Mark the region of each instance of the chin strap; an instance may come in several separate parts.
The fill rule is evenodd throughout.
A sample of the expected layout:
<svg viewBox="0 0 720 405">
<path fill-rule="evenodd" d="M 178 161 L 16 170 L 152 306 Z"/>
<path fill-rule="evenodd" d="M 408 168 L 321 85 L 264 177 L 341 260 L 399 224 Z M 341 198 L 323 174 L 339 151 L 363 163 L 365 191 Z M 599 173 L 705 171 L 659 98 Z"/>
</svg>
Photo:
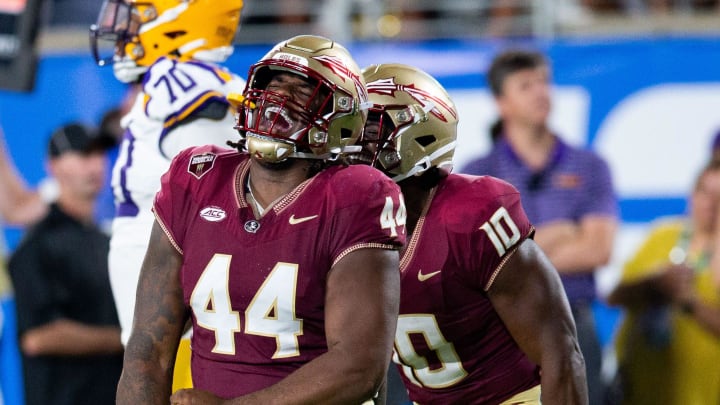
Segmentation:
<svg viewBox="0 0 720 405">
<path fill-rule="evenodd" d="M 392 177 L 392 180 L 397 183 L 403 180 L 412 176 L 419 175 L 426 171 L 432 167 L 432 161 L 446 153 L 453 151 L 456 147 L 457 141 L 453 141 L 445 145 L 429 155 L 424 157 L 415 163 L 415 164 L 411 170 L 404 174 L 397 175 Z"/>
</svg>

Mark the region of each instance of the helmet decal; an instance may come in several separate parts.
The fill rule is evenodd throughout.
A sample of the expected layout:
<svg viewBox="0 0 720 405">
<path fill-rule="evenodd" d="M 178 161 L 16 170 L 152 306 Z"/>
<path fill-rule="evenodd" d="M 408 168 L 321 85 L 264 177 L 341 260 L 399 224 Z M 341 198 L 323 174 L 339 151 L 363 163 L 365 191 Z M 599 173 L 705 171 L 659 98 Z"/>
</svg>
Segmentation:
<svg viewBox="0 0 720 405">
<path fill-rule="evenodd" d="M 368 93 L 383 95 L 394 97 L 396 91 L 404 91 L 414 99 L 424 108 L 428 108 L 429 102 L 434 103 L 430 112 L 436 117 L 444 122 L 448 122 L 448 120 L 436 106 L 439 105 L 443 107 L 453 115 L 453 118 L 457 118 L 455 110 L 441 99 L 422 89 L 416 88 L 414 84 L 404 85 L 396 83 L 394 77 L 377 80 L 367 83 L 367 87 Z"/>
<path fill-rule="evenodd" d="M 339 77 L 345 81 L 346 78 L 352 81 L 362 102 L 366 101 L 368 97 L 367 91 L 361 80 L 360 76 L 347 66 L 341 58 L 329 55 L 321 55 L 312 57 Z"/>
</svg>

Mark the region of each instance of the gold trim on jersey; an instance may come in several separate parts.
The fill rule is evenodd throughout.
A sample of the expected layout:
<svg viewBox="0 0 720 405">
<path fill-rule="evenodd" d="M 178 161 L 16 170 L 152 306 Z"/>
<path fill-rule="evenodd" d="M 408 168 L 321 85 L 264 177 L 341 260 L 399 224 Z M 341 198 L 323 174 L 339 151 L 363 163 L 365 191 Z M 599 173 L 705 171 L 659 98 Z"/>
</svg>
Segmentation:
<svg viewBox="0 0 720 405">
<path fill-rule="evenodd" d="M 484 291 L 489 291 L 497 276 L 511 256 L 516 252 L 520 245 L 534 233 L 534 227 L 531 226 L 529 232 L 516 244 L 509 250 L 507 252 L 491 275 L 489 279 L 484 288 Z"/>
<path fill-rule="evenodd" d="M 161 228 L 168 238 L 168 239 L 174 248 L 182 255 L 184 255 L 183 251 L 174 239 L 169 231 L 167 227 L 157 214 L 154 209 L 152 211 L 155 218 L 157 222 Z"/>
<path fill-rule="evenodd" d="M 245 208 L 250 206 L 246 198 L 245 187 L 245 182 L 244 180 L 249 170 L 249 164 L 250 160 L 248 159 L 239 164 L 235 171 L 235 175 L 234 188 L 236 200 L 238 208 Z"/>
<path fill-rule="evenodd" d="M 257 219 L 262 218 L 255 208 L 255 204 L 251 204 L 245 189 L 246 182 L 249 177 L 249 171 L 251 162 L 249 157 L 246 161 L 241 163 L 236 172 L 234 185 L 235 189 L 235 194 L 239 208 L 252 207 Z M 280 197 L 265 207 L 265 213 L 272 209 L 275 214 L 278 215 L 295 201 L 298 197 L 308 186 L 315 178 L 315 176 L 305 180 L 288 193 Z"/>
<path fill-rule="evenodd" d="M 429 209 L 432 204 L 438 186 L 432 188 L 429 194 L 426 205 L 425 205 L 416 225 L 409 242 L 406 244 L 406 248 L 402 251 L 399 266 L 400 272 L 403 273 L 406 269 L 414 255 L 414 252 L 419 241 L 424 225 L 426 216 Z"/>
<path fill-rule="evenodd" d="M 297 186 L 287 194 L 276 201 L 272 208 L 275 213 L 279 214 L 297 199 L 297 198 L 308 186 L 315 178 L 315 176 L 305 180 Z"/>
<path fill-rule="evenodd" d="M 348 254 L 360 249 L 367 248 L 375 248 L 391 250 L 395 250 L 398 248 L 392 245 L 380 243 L 370 242 L 372 243 L 361 243 L 352 246 L 346 249 L 339 254 L 333 261 L 331 267 L 334 267 L 336 263 L 337 263 Z"/>
</svg>

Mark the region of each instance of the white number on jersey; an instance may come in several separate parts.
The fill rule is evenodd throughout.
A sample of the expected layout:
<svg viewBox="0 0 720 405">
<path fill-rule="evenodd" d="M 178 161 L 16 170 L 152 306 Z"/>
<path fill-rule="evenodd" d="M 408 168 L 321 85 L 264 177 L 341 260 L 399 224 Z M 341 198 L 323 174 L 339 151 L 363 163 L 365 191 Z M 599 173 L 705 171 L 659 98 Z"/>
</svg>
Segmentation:
<svg viewBox="0 0 720 405">
<path fill-rule="evenodd" d="M 392 359 L 401 366 L 406 377 L 416 385 L 431 388 L 442 388 L 450 386 L 460 381 L 467 375 L 457 354 L 452 343 L 448 342 L 444 337 L 438 326 L 434 314 L 415 314 L 411 315 L 399 315 L 395 337 L 395 352 Z M 441 363 L 441 368 L 430 369 L 427 359 L 417 353 L 412 344 L 410 336 L 414 334 L 422 334 L 428 347 L 435 352 L 436 356 Z"/>
<path fill-rule="evenodd" d="M 295 317 L 295 297 L 298 268 L 297 264 L 279 262 L 273 269 L 257 292 L 245 311 L 246 320 L 245 333 L 254 335 L 274 337 L 277 343 L 277 348 L 273 358 L 299 356 L 297 337 L 302 334 L 303 321 Z M 239 314 L 232 309 L 228 287 L 231 255 L 215 254 L 204 270 L 193 290 L 189 301 L 199 327 L 215 331 L 216 343 L 212 351 L 216 353 L 232 355 L 236 354 L 234 334 L 242 331 Z"/>
<path fill-rule="evenodd" d="M 277 343 L 277 349 L 272 358 L 285 358 L 299 355 L 297 336 L 302 334 L 303 321 L 295 318 L 295 300 L 298 269 L 298 264 L 278 262 L 256 294 L 246 310 L 246 320 L 245 333 L 255 335 L 274 337 Z"/>
<path fill-rule="evenodd" d="M 503 256 L 506 252 L 520 240 L 520 233 L 518 228 L 505 208 L 501 206 L 491 217 L 490 220 L 482 224 L 481 229 L 486 232 L 488 237 L 497 251 L 499 256 Z"/>
<path fill-rule="evenodd" d="M 397 236 L 397 232 L 396 228 L 399 226 L 404 226 L 406 223 L 407 211 L 404 203 L 404 199 L 400 195 L 398 210 L 394 213 L 394 204 L 391 197 L 387 195 L 385 202 L 380 218 L 381 229 L 390 229 L 390 236 L 393 237 Z"/>
<path fill-rule="evenodd" d="M 215 254 L 206 267 L 200 277 L 191 294 L 190 303 L 198 325 L 215 332 L 216 343 L 212 351 L 216 353 L 235 355 L 235 346 L 234 333 L 241 331 L 240 318 L 238 312 L 232 310 L 229 293 L 228 284 L 231 255 Z"/>
</svg>

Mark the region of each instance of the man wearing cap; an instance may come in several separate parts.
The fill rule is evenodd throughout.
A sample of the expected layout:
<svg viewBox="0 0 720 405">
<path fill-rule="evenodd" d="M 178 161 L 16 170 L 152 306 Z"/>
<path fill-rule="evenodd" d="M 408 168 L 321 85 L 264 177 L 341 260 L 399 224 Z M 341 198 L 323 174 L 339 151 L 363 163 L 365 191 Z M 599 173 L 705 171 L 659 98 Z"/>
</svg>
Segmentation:
<svg viewBox="0 0 720 405">
<path fill-rule="evenodd" d="M 48 171 L 57 181 L 59 194 L 43 219 L 29 229 L 10 259 L 9 268 L 15 292 L 18 328 L 24 375 L 26 404 L 77 404 L 81 403 L 104 404 L 114 403 L 116 385 L 122 368 L 122 350 L 119 325 L 108 278 L 107 257 L 109 239 L 94 223 L 94 210 L 98 195 L 104 184 L 107 161 L 105 150 L 112 144 L 82 125 L 71 124 L 62 127 L 53 133 L 49 143 Z"/>
</svg>

